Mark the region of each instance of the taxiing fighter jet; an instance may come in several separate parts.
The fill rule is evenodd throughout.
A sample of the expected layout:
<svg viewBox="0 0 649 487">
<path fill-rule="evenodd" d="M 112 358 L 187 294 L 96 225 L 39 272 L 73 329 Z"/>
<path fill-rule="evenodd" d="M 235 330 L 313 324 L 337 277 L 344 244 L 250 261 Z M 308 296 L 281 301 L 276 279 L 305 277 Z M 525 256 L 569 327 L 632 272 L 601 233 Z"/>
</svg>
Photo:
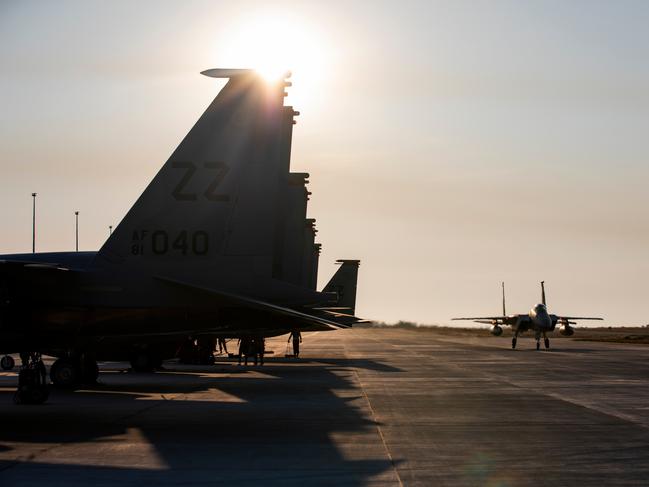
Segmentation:
<svg viewBox="0 0 649 487">
<path fill-rule="evenodd" d="M 504 282 L 501 283 L 502 289 L 502 316 L 497 316 L 458 318 L 453 318 L 453 320 L 468 320 L 492 325 L 491 333 L 496 336 L 500 336 L 503 332 L 502 325 L 511 326 L 513 331 L 512 344 L 512 349 L 516 348 L 518 334 L 528 330 L 533 330 L 535 334 L 536 344 L 537 351 L 540 349 L 540 339 L 543 335 L 545 348 L 549 348 L 550 342 L 546 332 L 554 331 L 557 324 L 560 324 L 560 333 L 565 336 L 573 336 L 574 330 L 570 325 L 576 324 L 575 320 L 602 320 L 602 318 L 594 317 L 577 317 L 562 315 L 549 314 L 547 308 L 544 281 L 541 280 L 542 302 L 536 305 L 526 314 L 522 314 L 506 315 L 505 292 Z"/>
<path fill-rule="evenodd" d="M 314 220 L 305 219 L 307 192 L 304 187 L 307 175 L 289 172 L 292 126 L 297 112 L 284 104 L 286 78 L 270 84 L 252 70 L 216 70 L 203 71 L 205 75 L 229 80 L 98 252 L 47 253 L 0 256 L 0 353 L 21 353 L 23 361 L 19 390 L 24 402 L 42 402 L 44 375 L 40 354 L 58 357 L 49 372 L 53 383 L 72 385 L 97 378 L 97 359 L 155 363 L 173 356 L 182 340 L 203 335 L 234 337 L 245 335 L 271 336 L 294 331 L 343 329 L 360 320 L 353 315 L 358 261 L 343 261 L 334 283 L 322 292 L 315 291 L 319 245 L 314 243 Z"/>
</svg>

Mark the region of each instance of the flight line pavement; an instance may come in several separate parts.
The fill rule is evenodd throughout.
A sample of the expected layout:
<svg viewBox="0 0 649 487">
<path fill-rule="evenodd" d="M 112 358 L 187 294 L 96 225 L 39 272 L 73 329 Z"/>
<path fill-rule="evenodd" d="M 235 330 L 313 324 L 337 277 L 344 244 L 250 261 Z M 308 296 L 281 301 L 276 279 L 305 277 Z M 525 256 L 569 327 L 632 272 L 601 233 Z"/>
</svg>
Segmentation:
<svg viewBox="0 0 649 487">
<path fill-rule="evenodd" d="M 305 334 L 301 359 L 284 358 L 286 337 L 269 340 L 268 348 L 275 351 L 263 367 L 241 367 L 225 359 L 210 367 L 166 363 L 166 371 L 153 374 L 127 373 L 125 363 L 101 363 L 100 385 L 74 392 L 54 391 L 44 406 L 17 406 L 11 402 L 17 374 L 0 374 L 0 486 L 87 485 L 103 486 L 182 485 L 381 485 L 518 486 L 541 485 L 648 485 L 649 477 L 649 346 L 555 340 L 550 351 L 535 351 L 533 339 L 520 338 L 518 350 L 511 351 L 509 338 L 454 337 L 419 331 L 370 329 Z"/>
</svg>

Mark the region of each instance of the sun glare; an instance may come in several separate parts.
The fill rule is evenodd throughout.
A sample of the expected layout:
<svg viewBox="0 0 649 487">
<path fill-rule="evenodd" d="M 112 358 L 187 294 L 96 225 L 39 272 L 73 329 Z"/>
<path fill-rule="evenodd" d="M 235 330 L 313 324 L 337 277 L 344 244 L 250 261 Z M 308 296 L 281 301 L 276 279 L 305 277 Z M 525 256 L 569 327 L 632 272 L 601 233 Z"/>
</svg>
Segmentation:
<svg viewBox="0 0 649 487">
<path fill-rule="evenodd" d="M 218 46 L 219 67 L 238 67 L 254 69 L 271 82 L 282 78 L 288 70 L 292 73 L 296 87 L 290 90 L 291 96 L 294 91 L 302 92 L 301 87 L 305 92 L 313 90 L 315 85 L 320 83 L 324 77 L 327 58 L 325 47 L 313 26 L 308 26 L 301 20 L 291 16 L 286 16 L 257 14 L 253 17 L 245 17 L 240 23 L 233 25 L 229 34 L 225 36 L 225 45 Z"/>
</svg>

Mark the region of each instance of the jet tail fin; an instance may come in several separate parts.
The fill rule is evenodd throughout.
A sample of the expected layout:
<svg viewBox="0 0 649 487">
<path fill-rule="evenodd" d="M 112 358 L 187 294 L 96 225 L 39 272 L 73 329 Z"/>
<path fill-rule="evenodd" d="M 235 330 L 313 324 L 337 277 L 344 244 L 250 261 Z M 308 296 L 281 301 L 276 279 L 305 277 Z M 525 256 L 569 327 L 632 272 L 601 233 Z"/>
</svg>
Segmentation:
<svg viewBox="0 0 649 487">
<path fill-rule="evenodd" d="M 546 305 L 546 298 L 544 286 L 544 281 L 541 281 L 542 298 L 542 304 Z"/>
<path fill-rule="evenodd" d="M 355 312 L 356 295 L 357 287 L 358 269 L 360 264 L 360 260 L 344 259 L 340 259 L 335 262 L 340 265 L 340 267 L 324 288 L 322 292 L 335 292 L 338 297 L 337 306 L 348 308 L 353 316 Z"/>
<path fill-rule="evenodd" d="M 504 282 L 501 282 L 502 290 L 502 314 L 503 316 L 507 316 L 506 311 L 505 290 L 505 287 Z"/>
<path fill-rule="evenodd" d="M 285 115 L 289 108 L 283 106 L 283 91 L 289 82 L 267 83 L 253 72 L 245 70 L 209 70 L 206 75 L 214 77 L 225 77 L 229 80 L 177 148 L 97 254 L 93 265 L 99 268 L 123 264 L 130 269 L 137 268 L 150 275 L 160 272 L 170 275 L 187 276 L 213 286 L 236 282 L 244 286 L 254 286 L 258 279 L 271 279 L 275 240 L 275 226 L 279 197 L 286 169 L 282 164 L 280 151 L 284 139 L 285 125 L 292 123 Z"/>
</svg>

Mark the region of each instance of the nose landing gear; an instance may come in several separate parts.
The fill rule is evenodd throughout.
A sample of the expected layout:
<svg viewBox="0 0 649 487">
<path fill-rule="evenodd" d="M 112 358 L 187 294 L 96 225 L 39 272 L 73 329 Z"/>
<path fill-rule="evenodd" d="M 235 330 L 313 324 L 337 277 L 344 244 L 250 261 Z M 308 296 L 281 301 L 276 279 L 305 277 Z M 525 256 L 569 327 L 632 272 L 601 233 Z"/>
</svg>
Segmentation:
<svg viewBox="0 0 649 487">
<path fill-rule="evenodd" d="M 545 349 L 549 349 L 550 347 L 550 342 L 548 337 L 547 337 L 545 332 L 542 332 L 544 343 Z M 541 337 L 540 334 L 537 334 L 536 339 L 536 350 L 540 350 L 540 341 Z"/>
<path fill-rule="evenodd" d="M 46 381 L 46 371 L 45 366 L 42 361 L 40 353 L 35 352 L 27 353 L 21 353 L 22 366 L 19 375 L 19 383 L 18 388 L 14 396 L 14 402 L 17 404 L 41 404 L 45 402 L 49 396 L 49 390 Z"/>
</svg>

